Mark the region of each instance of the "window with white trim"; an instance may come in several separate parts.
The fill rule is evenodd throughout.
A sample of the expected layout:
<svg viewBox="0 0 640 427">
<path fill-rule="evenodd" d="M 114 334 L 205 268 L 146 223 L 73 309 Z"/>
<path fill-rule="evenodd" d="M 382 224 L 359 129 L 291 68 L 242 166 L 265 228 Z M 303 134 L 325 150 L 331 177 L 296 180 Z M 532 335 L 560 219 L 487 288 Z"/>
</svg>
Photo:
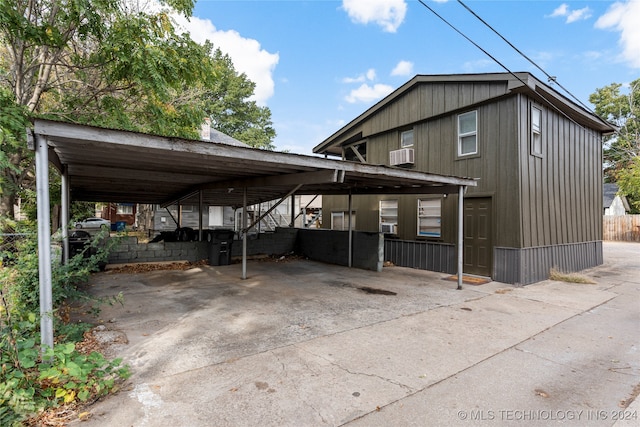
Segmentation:
<svg viewBox="0 0 640 427">
<path fill-rule="evenodd" d="M 542 137 L 541 132 L 542 122 L 541 124 L 542 117 L 542 113 L 541 109 L 533 106 L 531 108 L 531 154 L 537 156 L 542 156 Z"/>
<path fill-rule="evenodd" d="M 478 152 L 477 130 L 477 111 L 472 111 L 458 115 L 458 156 L 465 156 L 475 154 Z"/>
<path fill-rule="evenodd" d="M 117 214 L 128 215 L 134 214 L 133 213 L 133 205 L 124 205 L 121 204 L 117 205 Z"/>
<path fill-rule="evenodd" d="M 339 211 L 337 212 L 331 212 L 331 230 L 349 230 L 349 222 L 348 211 Z M 356 228 L 356 215 L 354 210 L 351 213 L 352 230 Z"/>
<path fill-rule="evenodd" d="M 425 237 L 441 237 L 441 198 L 435 199 L 418 199 L 417 208 L 418 208 L 417 235 Z"/>
<path fill-rule="evenodd" d="M 380 202 L 379 215 L 380 213 L 379 230 L 380 232 L 390 234 L 397 234 L 398 214 L 398 200 L 384 200 Z"/>
<path fill-rule="evenodd" d="M 405 148 L 412 147 L 414 144 L 414 133 L 413 129 L 401 132 L 400 137 L 400 144 L 401 148 Z"/>
</svg>

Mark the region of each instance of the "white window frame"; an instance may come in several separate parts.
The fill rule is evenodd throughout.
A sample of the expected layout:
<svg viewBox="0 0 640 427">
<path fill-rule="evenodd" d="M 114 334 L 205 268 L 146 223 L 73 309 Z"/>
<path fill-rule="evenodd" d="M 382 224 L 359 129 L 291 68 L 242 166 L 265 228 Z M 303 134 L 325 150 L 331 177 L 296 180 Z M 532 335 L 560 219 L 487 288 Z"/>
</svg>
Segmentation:
<svg viewBox="0 0 640 427">
<path fill-rule="evenodd" d="M 383 232 L 389 234 L 397 234 L 398 216 L 398 202 L 397 198 L 392 200 L 381 200 L 379 203 L 379 232 Z M 391 227 L 391 230 L 384 230 L 389 227 Z"/>
<path fill-rule="evenodd" d="M 531 146 L 531 154 L 535 156 L 542 157 L 543 153 L 542 130 L 542 109 L 536 106 L 532 105 L 530 115 L 530 128 L 531 132 L 530 136 L 531 140 L 530 142 Z M 536 112 L 537 114 L 537 121 L 536 118 Z"/>
<path fill-rule="evenodd" d="M 442 218 L 442 198 L 426 198 L 417 200 L 417 228 L 416 232 L 418 236 L 425 237 L 440 238 L 442 234 L 441 220 Z M 437 231 L 422 231 L 422 220 L 427 223 L 426 228 L 433 230 L 437 227 Z"/>
<path fill-rule="evenodd" d="M 133 205 L 124 205 L 118 204 L 117 206 L 116 213 L 120 215 L 132 215 L 133 213 Z"/>
<path fill-rule="evenodd" d="M 414 131 L 415 130 L 411 129 L 410 130 L 402 131 L 400 134 L 400 147 L 402 148 L 406 148 L 413 147 L 414 145 Z M 411 136 L 410 139 L 410 144 L 409 141 L 409 135 Z"/>
<path fill-rule="evenodd" d="M 336 211 L 331 213 L 331 229 L 334 230 L 348 231 L 349 227 L 348 219 L 347 217 L 348 211 Z M 355 230 L 356 226 L 356 211 L 352 210 L 351 215 L 352 229 Z M 342 224 L 342 228 L 336 228 L 337 224 L 336 223 L 336 218 L 340 218 Z"/>
<path fill-rule="evenodd" d="M 478 127 L 477 110 L 467 112 L 458 115 L 457 125 L 458 131 L 458 157 L 464 157 L 478 154 L 478 137 L 477 133 Z M 473 114 L 474 120 L 474 127 L 473 131 L 463 132 L 461 130 L 461 122 L 462 118 Z M 472 152 L 463 153 L 462 150 L 463 142 L 462 144 L 464 138 L 468 138 L 470 137 L 474 137 L 475 145 L 475 150 Z"/>
</svg>

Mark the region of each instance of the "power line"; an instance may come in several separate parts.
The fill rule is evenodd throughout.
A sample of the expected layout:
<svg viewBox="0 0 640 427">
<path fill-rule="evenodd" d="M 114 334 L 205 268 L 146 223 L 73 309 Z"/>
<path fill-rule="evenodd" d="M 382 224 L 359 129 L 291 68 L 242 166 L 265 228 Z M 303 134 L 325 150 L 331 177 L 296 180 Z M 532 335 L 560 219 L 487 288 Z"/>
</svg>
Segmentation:
<svg viewBox="0 0 640 427">
<path fill-rule="evenodd" d="M 525 86 L 528 84 L 522 80 L 519 76 L 512 71 L 505 65 L 465 34 L 439 14 L 422 0 L 417 1 L 456 32 L 472 44 L 495 62 Z M 537 93 L 543 99 L 557 111 L 568 119 L 581 127 L 585 128 L 579 124 L 566 113 L 556 106 L 542 95 L 543 94 Z M 583 102 L 578 101 L 587 111 L 591 113 L 605 124 L 610 125 L 607 121 L 603 119 L 596 114 L 592 112 L 590 108 L 584 106 Z M 556 81 L 555 76 L 552 81 Z M 564 87 L 563 89 L 569 93 Z"/>
<path fill-rule="evenodd" d="M 596 115 L 589 106 L 586 105 L 561 84 L 557 80 L 556 76 L 552 76 L 520 50 L 505 37 L 482 18 L 461 0 L 457 0 L 460 5 L 461 5 L 475 17 L 490 29 L 519 54 L 543 73 L 548 79 L 549 83 L 554 83 L 564 91 L 584 108 L 593 114 Z"/>
</svg>

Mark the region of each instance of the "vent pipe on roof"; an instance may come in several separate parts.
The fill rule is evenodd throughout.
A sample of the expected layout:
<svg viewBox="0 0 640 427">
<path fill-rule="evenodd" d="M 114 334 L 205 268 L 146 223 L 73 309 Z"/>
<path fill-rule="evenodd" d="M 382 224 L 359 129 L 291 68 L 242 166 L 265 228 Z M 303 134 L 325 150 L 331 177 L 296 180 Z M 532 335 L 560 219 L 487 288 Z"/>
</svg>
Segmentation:
<svg viewBox="0 0 640 427">
<path fill-rule="evenodd" d="M 211 125 L 211 119 L 208 117 L 206 117 L 201 125 L 200 134 L 200 136 L 201 140 L 206 141 L 210 141 Z"/>
</svg>

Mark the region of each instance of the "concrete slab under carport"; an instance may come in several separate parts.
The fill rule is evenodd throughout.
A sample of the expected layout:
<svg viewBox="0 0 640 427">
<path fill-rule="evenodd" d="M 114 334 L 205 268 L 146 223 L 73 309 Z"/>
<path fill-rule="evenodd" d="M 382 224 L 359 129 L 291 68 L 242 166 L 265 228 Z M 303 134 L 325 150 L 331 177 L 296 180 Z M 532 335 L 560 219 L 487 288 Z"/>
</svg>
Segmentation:
<svg viewBox="0 0 640 427">
<path fill-rule="evenodd" d="M 378 273 L 298 260 L 285 262 L 251 262 L 251 276 L 245 281 L 238 279 L 239 266 L 201 267 L 186 271 L 163 271 L 141 274 L 99 274 L 92 283 L 96 294 L 106 295 L 125 290 L 125 307 L 109 307 L 103 314 L 109 328 L 125 330 L 131 343 L 116 350 L 132 365 L 134 374 L 123 391 L 92 407 L 93 417 L 82 425 L 118 426 L 125 425 L 253 426 L 378 425 L 459 425 L 462 421 L 453 410 L 458 407 L 472 409 L 476 398 L 483 409 L 512 409 L 525 392 L 538 399 L 527 380 L 552 376 L 561 383 L 567 374 L 542 350 L 535 354 L 529 345 L 569 321 L 579 326 L 579 317 L 617 297 L 614 286 L 560 284 L 552 281 L 519 289 L 494 283 L 466 287 L 460 292 L 442 274 L 396 267 L 387 268 Z M 393 291 L 398 295 L 374 295 L 356 289 L 364 286 Z M 573 385 L 590 372 L 578 371 L 568 384 Z M 559 295 L 541 300 L 539 288 Z M 506 404 L 493 407 L 498 398 Z M 546 364 L 557 368 L 546 373 Z M 548 346 L 558 344 L 545 337 Z"/>
</svg>

